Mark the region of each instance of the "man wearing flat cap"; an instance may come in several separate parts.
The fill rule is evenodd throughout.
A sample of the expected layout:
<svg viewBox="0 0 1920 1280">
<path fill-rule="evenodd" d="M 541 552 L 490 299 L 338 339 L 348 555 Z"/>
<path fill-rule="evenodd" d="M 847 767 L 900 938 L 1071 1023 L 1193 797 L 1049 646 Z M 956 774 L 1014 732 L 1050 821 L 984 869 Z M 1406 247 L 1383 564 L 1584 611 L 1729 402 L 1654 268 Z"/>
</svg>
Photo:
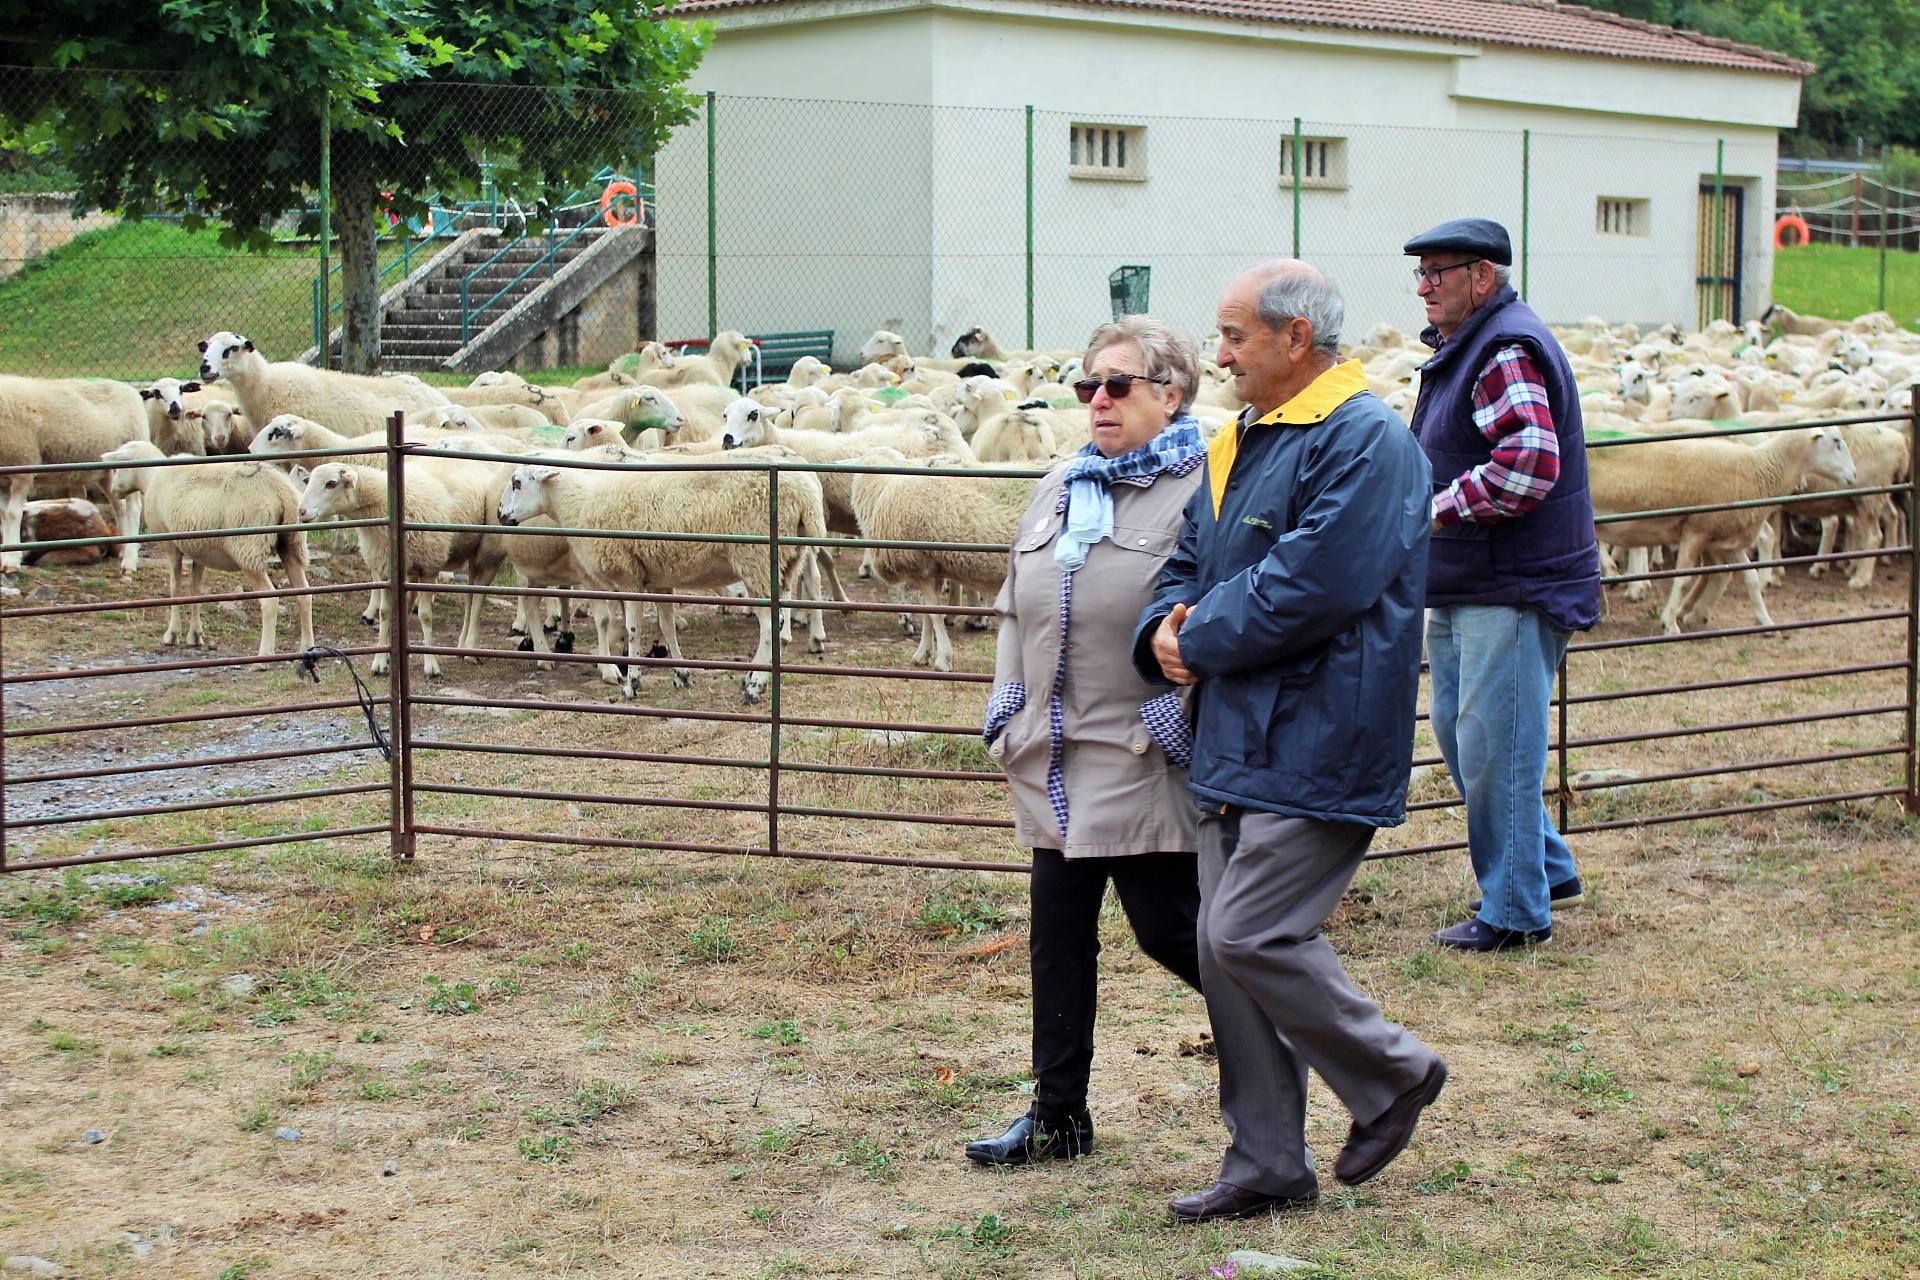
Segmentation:
<svg viewBox="0 0 1920 1280">
<path fill-rule="evenodd" d="M 1488 219 L 1466 218 L 1444 223 L 1406 242 L 1429 327 L 1420 336 L 1436 353 L 1424 364 L 1412 426 L 1432 466 L 1434 489 L 1427 593 L 1432 723 L 1443 757 L 1466 803 L 1470 857 L 1481 893 L 1471 918 L 1434 935 L 1440 944 L 1467 951 L 1496 951 L 1550 939 L 1553 909 L 1578 903 L 1582 892 L 1572 855 L 1542 803 L 1553 683 L 1571 633 L 1592 627 L 1600 613 L 1599 569 L 1578 388 L 1560 343 L 1509 284 L 1511 246 L 1505 227 Z"/>
</svg>

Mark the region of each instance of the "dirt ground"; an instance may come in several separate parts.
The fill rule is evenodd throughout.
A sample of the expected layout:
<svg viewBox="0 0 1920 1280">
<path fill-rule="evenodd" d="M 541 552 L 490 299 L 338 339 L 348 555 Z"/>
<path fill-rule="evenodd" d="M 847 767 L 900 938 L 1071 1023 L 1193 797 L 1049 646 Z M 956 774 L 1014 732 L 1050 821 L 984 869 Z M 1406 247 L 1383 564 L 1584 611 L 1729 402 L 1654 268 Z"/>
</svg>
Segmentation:
<svg viewBox="0 0 1920 1280">
<path fill-rule="evenodd" d="M 1000 1172 L 968 1167 L 959 1148 L 1026 1107 L 1028 1000 L 1022 877 L 594 848 L 567 836 L 764 845 L 765 817 L 750 812 L 421 794 L 418 822 L 556 834 L 562 844 L 422 836 L 417 861 L 396 866 L 369 837 L 13 876 L 0 888 L 0 1254 L 45 1257 L 72 1275 L 289 1276 L 1205 1276 L 1238 1247 L 1284 1253 L 1338 1276 L 1902 1276 L 1920 1270 L 1913 1030 L 1920 1007 L 1914 822 L 1887 799 L 1592 833 L 1576 840 L 1590 901 L 1560 919 L 1553 943 L 1520 956 L 1462 957 L 1434 950 L 1427 934 L 1461 915 L 1472 883 L 1460 853 L 1369 863 L 1330 932 L 1363 987 L 1450 1059 L 1455 1077 L 1405 1157 L 1358 1194 L 1332 1183 L 1312 1213 L 1194 1229 L 1167 1223 L 1165 1198 L 1211 1182 L 1222 1140 L 1202 1002 L 1140 956 L 1117 913 L 1108 920 L 1093 1105 L 1102 1150 L 1076 1165 Z M 1771 717 L 1774 728 L 1571 748 L 1569 771 L 1590 781 L 1899 746 L 1902 714 L 1813 716 L 1902 702 L 1904 671 L 1886 671 L 1573 706 L 1573 742 Z M 1578 695 L 1902 660 L 1906 565 L 1887 564 L 1865 596 L 1800 573 L 1767 596 L 1779 621 L 1860 614 L 1850 625 L 1575 655 L 1569 685 Z M 564 699 L 572 712 L 420 706 L 416 738 L 469 747 L 557 746 L 762 761 L 765 726 L 624 714 L 588 664 L 545 673 L 499 659 L 414 685 L 425 696 Z M 797 725 L 809 718 L 976 725 L 981 684 L 797 675 L 783 685 L 782 761 L 986 770 L 976 737 Z M 324 663 L 318 689 L 281 667 L 8 686 L 7 727 L 350 697 L 346 673 Z M 365 722 L 354 710 L 7 741 L 7 774 L 364 742 Z M 423 748 L 416 780 L 726 803 L 764 802 L 763 771 Z M 377 755 L 359 752 L 7 789 L 7 816 L 65 814 L 384 779 Z M 10 832 L 15 861 L 385 822 L 385 793 Z M 1898 786 L 1902 757 L 1884 756 L 1580 792 L 1576 824 Z M 116 612 L 4 625 L 6 672 L 165 660 L 159 618 Z M 1021 859 L 1004 829 L 785 816 L 783 847 L 995 861 Z M 783 772 L 785 804 L 1001 818 L 1005 796 L 995 785 Z M 891 613 L 832 619 L 827 663 L 903 668 L 911 651 Z M 25 573 L 26 603 L 160 593 L 164 575 L 150 564 L 130 588 L 112 566 Z M 682 691 L 657 669 L 642 680 L 640 707 L 741 711 L 735 677 L 707 671 Z M 690 657 L 746 658 L 754 622 L 697 609 L 682 635 Z M 1380 839 L 1381 851 L 1460 837 L 1458 808 L 1436 807 Z M 252 652 L 254 618 L 238 605 L 208 608 L 218 653 Z M 320 640 L 364 643 L 351 595 L 319 601 Z M 1326 1160 L 1345 1137 L 1339 1105 L 1316 1087 L 1310 1136 Z M 1593 641 L 1655 632 L 1651 609 L 1616 601 Z M 962 670 L 990 671 L 992 635 L 957 633 Z M 1737 589 L 1718 607 L 1717 626 L 1749 621 Z M 321 566 L 343 583 L 362 572 L 345 552 Z M 506 606 L 490 604 L 486 634 L 505 644 Z M 1449 796 L 1437 773 L 1415 785 L 1419 803 Z"/>
</svg>

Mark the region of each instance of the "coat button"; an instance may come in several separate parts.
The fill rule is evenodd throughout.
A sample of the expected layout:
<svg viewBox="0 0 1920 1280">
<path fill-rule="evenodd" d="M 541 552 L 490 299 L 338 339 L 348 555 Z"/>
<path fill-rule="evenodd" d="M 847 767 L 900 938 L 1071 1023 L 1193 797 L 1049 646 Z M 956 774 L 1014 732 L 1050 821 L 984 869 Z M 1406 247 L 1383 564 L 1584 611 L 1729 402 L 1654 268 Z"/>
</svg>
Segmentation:
<svg viewBox="0 0 1920 1280">
<path fill-rule="evenodd" d="M 1144 547 L 1148 545 L 1149 540 L 1145 538 L 1138 539 L 1137 545 Z"/>
<path fill-rule="evenodd" d="M 1132 744 L 1132 751 L 1137 755 L 1144 754 L 1147 748 L 1145 743 L 1141 742 L 1136 742 Z"/>
<path fill-rule="evenodd" d="M 1001 742 L 997 741 L 989 748 L 989 754 L 996 758 L 1003 756 L 1004 752 L 1004 747 Z"/>
</svg>

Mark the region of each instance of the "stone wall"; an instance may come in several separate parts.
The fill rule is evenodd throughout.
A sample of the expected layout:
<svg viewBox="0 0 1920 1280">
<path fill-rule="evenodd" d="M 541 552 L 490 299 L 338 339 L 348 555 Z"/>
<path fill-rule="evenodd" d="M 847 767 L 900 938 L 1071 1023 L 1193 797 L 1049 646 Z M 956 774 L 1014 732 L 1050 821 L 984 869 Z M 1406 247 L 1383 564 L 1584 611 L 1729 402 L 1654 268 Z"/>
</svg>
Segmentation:
<svg viewBox="0 0 1920 1280">
<path fill-rule="evenodd" d="M 574 308 L 525 346 L 509 363 L 510 369 L 525 370 L 585 365 L 604 367 L 654 336 L 654 255 L 649 252 L 640 254 L 602 281 Z"/>
<path fill-rule="evenodd" d="M 84 232 L 112 225 L 118 220 L 114 217 L 97 211 L 76 219 L 70 213 L 69 197 L 65 192 L 0 196 L 0 281 L 10 277 L 32 260 L 65 244 Z"/>
</svg>

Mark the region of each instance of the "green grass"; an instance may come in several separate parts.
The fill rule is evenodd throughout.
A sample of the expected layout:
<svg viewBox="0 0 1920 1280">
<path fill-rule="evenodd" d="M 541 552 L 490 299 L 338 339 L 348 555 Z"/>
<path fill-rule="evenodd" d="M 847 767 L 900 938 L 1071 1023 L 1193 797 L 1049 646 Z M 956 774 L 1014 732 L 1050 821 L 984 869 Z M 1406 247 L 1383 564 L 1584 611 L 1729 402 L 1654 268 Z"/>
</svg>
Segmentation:
<svg viewBox="0 0 1920 1280">
<path fill-rule="evenodd" d="M 1879 309 L 1879 253 L 1876 248 L 1821 244 L 1785 249 L 1775 253 L 1773 299 L 1796 311 L 1843 319 Z M 1886 308 L 1902 327 L 1920 328 L 1920 253 L 1890 251 L 1886 259 Z"/>
<path fill-rule="evenodd" d="M 131 379 L 192 375 L 197 369 L 197 343 L 220 327 L 245 334 L 273 359 L 295 359 L 312 341 L 311 283 L 318 267 L 313 245 L 290 246 L 260 255 L 221 247 L 216 231 L 189 232 L 170 222 L 123 223 L 84 234 L 34 262 L 0 285 L 0 370 L 44 376 L 103 376 Z M 383 266 L 401 251 L 400 241 L 381 245 Z"/>
</svg>

